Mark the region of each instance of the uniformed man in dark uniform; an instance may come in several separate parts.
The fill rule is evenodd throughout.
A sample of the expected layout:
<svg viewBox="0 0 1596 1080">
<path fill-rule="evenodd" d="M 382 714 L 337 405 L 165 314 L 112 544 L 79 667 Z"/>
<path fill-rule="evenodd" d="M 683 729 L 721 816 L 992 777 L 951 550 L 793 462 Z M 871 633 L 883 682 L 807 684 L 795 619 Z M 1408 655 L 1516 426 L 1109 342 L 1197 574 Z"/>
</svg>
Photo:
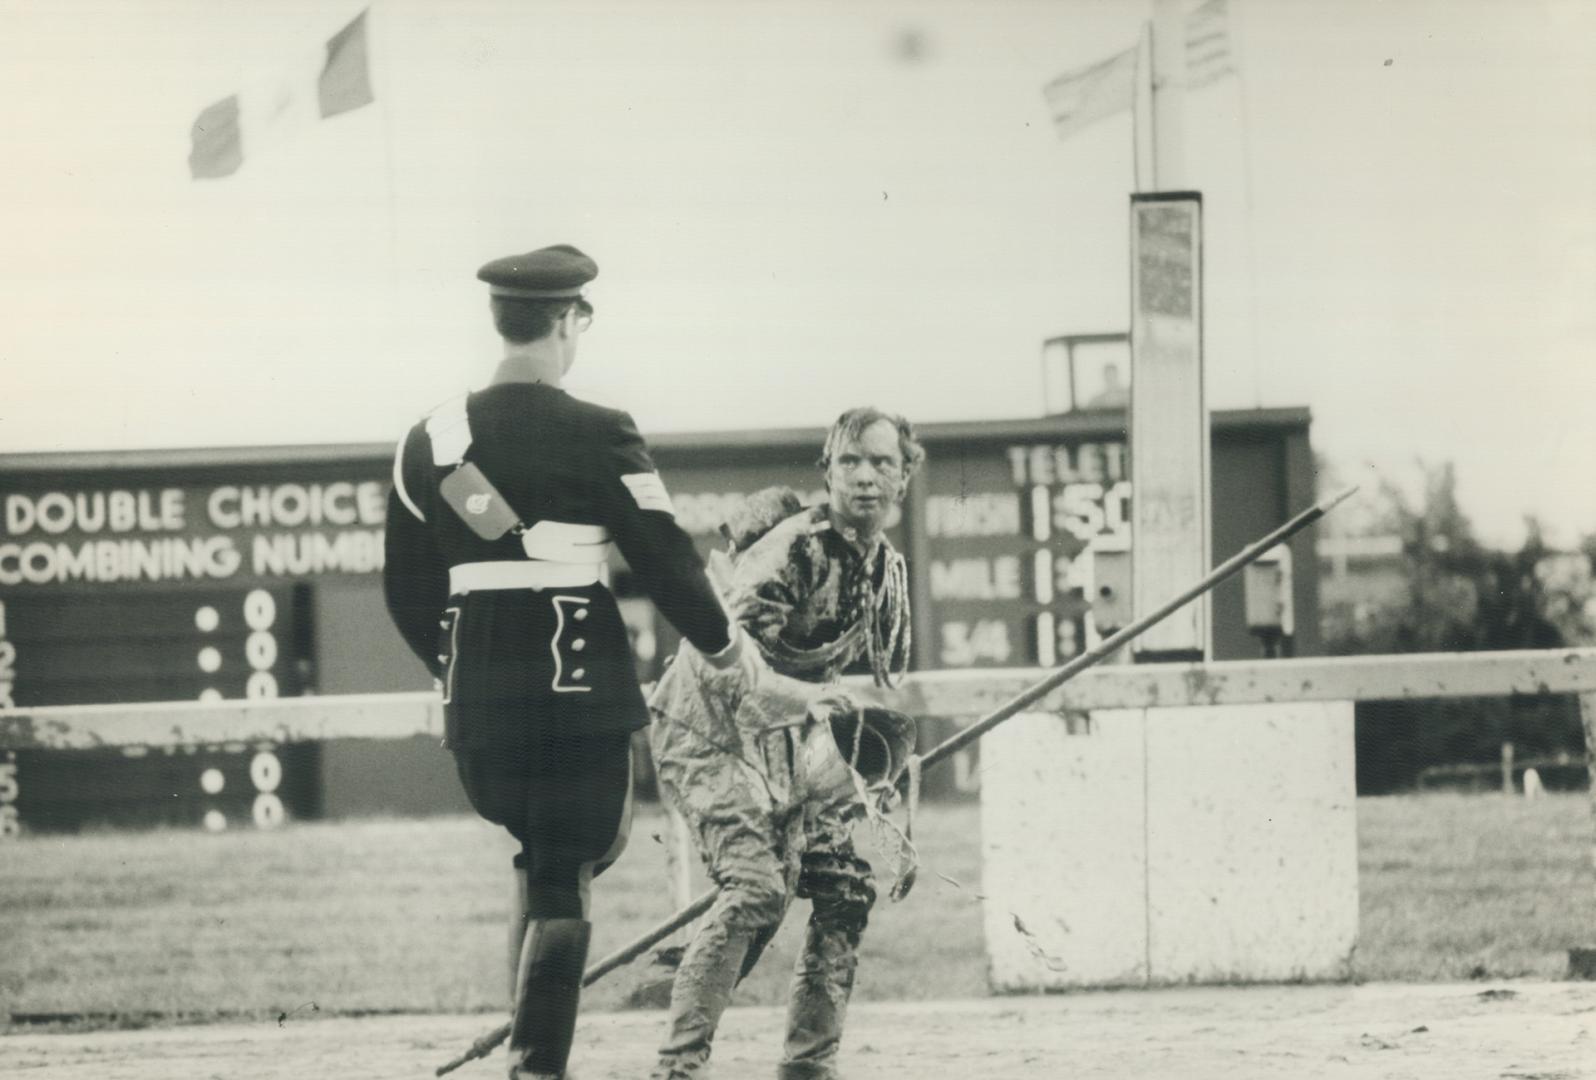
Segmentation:
<svg viewBox="0 0 1596 1080">
<path fill-rule="evenodd" d="M 631 734 L 649 723 L 624 624 L 606 581 L 609 546 L 617 545 L 638 581 L 667 620 L 718 668 L 739 679 L 757 680 L 758 652 L 728 617 L 689 538 L 675 522 L 670 499 L 630 415 L 574 399 L 559 387 L 594 312 L 581 289 L 598 274 L 595 262 L 573 246 L 559 245 L 485 264 L 477 276 L 490 286 L 492 317 L 506 347 L 488 387 L 445 403 L 408 431 L 398 446 L 387 516 L 385 586 L 389 610 L 401 634 L 439 682 L 444 697 L 447 745 L 470 802 L 483 817 L 507 828 L 523 846 L 515 865 L 525 877 L 525 911 L 509 1043 L 511 1080 L 564 1077 L 589 941 L 589 880 L 619 857 L 631 825 Z"/>
</svg>

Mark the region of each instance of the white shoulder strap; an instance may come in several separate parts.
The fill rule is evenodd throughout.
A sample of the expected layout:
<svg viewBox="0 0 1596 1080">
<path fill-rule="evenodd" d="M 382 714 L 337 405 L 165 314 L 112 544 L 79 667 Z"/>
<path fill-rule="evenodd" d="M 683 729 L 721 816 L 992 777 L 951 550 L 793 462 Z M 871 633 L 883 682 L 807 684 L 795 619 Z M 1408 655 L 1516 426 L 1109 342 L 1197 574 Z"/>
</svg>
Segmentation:
<svg viewBox="0 0 1596 1080">
<path fill-rule="evenodd" d="M 404 481 L 403 470 L 403 462 L 406 445 L 409 437 L 409 431 L 399 441 L 396 451 L 393 467 L 393 489 L 403 505 L 407 508 L 412 515 L 422 522 L 427 521 L 425 516 L 410 496 Z"/>
<path fill-rule="evenodd" d="M 427 417 L 426 430 L 432 445 L 433 464 L 440 466 L 458 465 L 464 460 L 465 454 L 472 442 L 472 437 L 467 410 L 467 395 L 461 395 L 440 405 Z"/>
</svg>

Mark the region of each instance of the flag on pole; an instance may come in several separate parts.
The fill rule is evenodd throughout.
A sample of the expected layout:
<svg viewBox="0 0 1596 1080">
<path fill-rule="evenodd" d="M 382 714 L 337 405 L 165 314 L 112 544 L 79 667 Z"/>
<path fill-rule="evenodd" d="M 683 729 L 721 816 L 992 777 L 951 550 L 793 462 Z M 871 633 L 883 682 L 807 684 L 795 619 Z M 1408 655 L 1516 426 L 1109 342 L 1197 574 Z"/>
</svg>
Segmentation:
<svg viewBox="0 0 1596 1080">
<path fill-rule="evenodd" d="M 1185 16 L 1185 55 L 1187 70 L 1187 88 L 1192 89 L 1202 88 L 1235 71 L 1228 28 L 1228 0 L 1206 0 Z"/>
<path fill-rule="evenodd" d="M 242 165 L 242 146 L 239 111 L 239 95 L 233 94 L 205 108 L 192 125 L 189 164 L 192 179 L 219 178 L 230 175 Z"/>
<path fill-rule="evenodd" d="M 1058 135 L 1065 138 L 1103 118 L 1132 107 L 1134 100 L 1138 50 L 1133 47 L 1095 64 L 1062 74 L 1044 86 L 1043 95 Z M 1228 0 L 1206 0 L 1184 16 L 1187 89 L 1200 89 L 1235 71 L 1228 29 Z"/>
<path fill-rule="evenodd" d="M 374 101 L 370 77 L 366 10 L 361 12 L 319 49 L 203 109 L 192 125 L 189 167 L 192 179 L 221 179 L 240 169 L 247 154 L 257 153 L 261 145 L 305 125 L 357 109 Z"/>
<path fill-rule="evenodd" d="M 1095 64 L 1066 73 L 1054 79 L 1043 88 L 1044 98 L 1059 138 L 1067 137 L 1099 120 L 1131 106 L 1134 101 L 1136 69 L 1136 49 L 1131 48 Z"/>
<path fill-rule="evenodd" d="M 368 44 L 366 25 L 367 11 L 362 11 L 355 19 L 331 38 L 326 45 L 326 59 L 317 81 L 320 116 L 325 119 L 374 102 L 369 73 Z"/>
</svg>

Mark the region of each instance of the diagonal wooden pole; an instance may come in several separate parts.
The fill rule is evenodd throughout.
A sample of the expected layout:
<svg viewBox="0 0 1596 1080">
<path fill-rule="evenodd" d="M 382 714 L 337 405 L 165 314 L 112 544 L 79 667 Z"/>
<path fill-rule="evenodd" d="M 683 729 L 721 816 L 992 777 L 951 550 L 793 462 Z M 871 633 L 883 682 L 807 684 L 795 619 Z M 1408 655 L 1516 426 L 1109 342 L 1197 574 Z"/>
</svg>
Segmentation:
<svg viewBox="0 0 1596 1080">
<path fill-rule="evenodd" d="M 634 940 L 597 961 L 584 972 L 582 986 L 589 986 L 611 971 L 628 963 L 668 936 L 700 916 L 710 908 L 718 894 L 718 890 L 713 889 L 703 894 L 665 921 Z M 435 1076 L 442 1076 L 470 1061 L 484 1057 L 508 1037 L 512 1026 L 508 1022 L 479 1037 L 465 1053 L 435 1070 Z"/>
<path fill-rule="evenodd" d="M 930 766 L 987 734 L 990 730 L 1046 696 L 1068 680 L 1101 661 L 1175 611 L 1204 594 L 1298 532 L 1319 520 L 1358 489 L 1354 484 L 1318 502 L 1243 549 L 1174 598 L 1087 650 L 987 715 L 947 739 L 921 757 L 921 768 Z M 660 941 L 706 912 L 712 905 L 719 890 L 710 890 L 645 934 L 595 963 L 584 973 L 583 986 L 590 985 L 606 974 L 632 960 Z M 435 1070 L 435 1076 L 442 1076 L 468 1062 L 486 1056 L 510 1035 L 508 1023 L 478 1038 L 464 1054 Z"/>
</svg>

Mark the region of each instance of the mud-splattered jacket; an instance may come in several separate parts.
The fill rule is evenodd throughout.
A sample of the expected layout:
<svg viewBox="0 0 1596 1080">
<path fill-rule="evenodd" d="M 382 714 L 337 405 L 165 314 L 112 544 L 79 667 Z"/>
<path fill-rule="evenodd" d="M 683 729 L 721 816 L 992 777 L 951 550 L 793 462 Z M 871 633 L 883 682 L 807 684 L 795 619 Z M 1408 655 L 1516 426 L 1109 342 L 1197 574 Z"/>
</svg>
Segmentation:
<svg viewBox="0 0 1596 1080">
<path fill-rule="evenodd" d="M 876 542 L 867 558 L 831 525 L 825 505 L 785 518 L 739 555 L 725 585 L 733 615 L 757 642 L 770 667 L 753 693 L 746 693 L 735 673 L 715 671 L 690 644 L 684 643 L 649 700 L 655 718 L 650 738 L 661 775 L 684 801 L 722 804 L 728 800 L 757 803 L 767 812 L 780 814 L 793 809 L 791 742 L 780 733 L 803 726 L 809 705 L 827 692 L 824 687 L 866 652 L 870 621 L 865 615 L 874 592 L 869 574 L 879 578 L 893 552 L 885 538 Z M 727 781 L 708 782 L 724 770 L 697 767 L 718 754 L 736 759 L 744 778 L 734 785 L 742 794 L 704 790 Z"/>
<path fill-rule="evenodd" d="M 876 540 L 865 556 L 832 523 L 824 504 L 789 517 L 759 539 L 738 558 L 727 598 L 735 617 L 753 635 L 774 671 L 810 682 L 831 682 L 865 652 L 870 625 L 867 609 L 883 580 L 891 547 L 883 537 Z"/>
<path fill-rule="evenodd" d="M 725 588 L 732 614 L 757 642 L 772 671 L 762 679 L 760 691 L 745 701 L 739 681 L 704 664 L 701 655 L 686 642 L 656 688 L 649 705 L 656 718 L 669 718 L 671 727 L 692 729 L 710 745 L 727 752 L 740 744 L 739 731 L 803 723 L 805 703 L 819 696 L 814 684 L 832 683 L 848 666 L 865 653 L 870 626 L 866 610 L 872 596 L 871 577 L 880 578 L 892 549 L 884 538 L 876 542 L 867 558 L 831 525 L 826 506 L 818 506 L 782 520 L 738 557 Z"/>
</svg>

